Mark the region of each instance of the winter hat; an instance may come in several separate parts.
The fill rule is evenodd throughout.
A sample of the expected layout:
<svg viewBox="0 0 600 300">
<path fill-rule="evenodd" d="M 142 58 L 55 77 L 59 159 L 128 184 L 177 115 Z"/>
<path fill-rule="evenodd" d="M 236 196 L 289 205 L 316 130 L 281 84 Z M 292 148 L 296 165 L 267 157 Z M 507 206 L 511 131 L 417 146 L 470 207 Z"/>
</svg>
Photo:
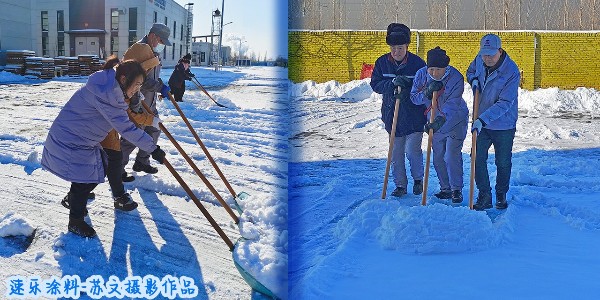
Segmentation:
<svg viewBox="0 0 600 300">
<path fill-rule="evenodd" d="M 188 53 L 184 56 L 183 55 L 183 59 L 186 60 L 191 60 L 191 55 L 192 54 Z"/>
<path fill-rule="evenodd" d="M 494 34 L 488 34 L 481 38 L 479 55 L 495 55 L 501 47 L 501 42 L 500 37 Z"/>
<path fill-rule="evenodd" d="M 386 43 L 391 46 L 396 45 L 402 45 L 410 43 L 410 37 L 411 33 L 409 28 L 406 25 L 398 23 L 390 23 L 387 28 Z"/>
<path fill-rule="evenodd" d="M 147 44 L 139 43 L 135 43 L 126 51 L 124 55 L 123 60 L 134 60 L 142 64 L 143 69 L 147 71 L 159 65 L 160 63 L 158 58 L 154 56 L 154 52 L 153 52 L 151 47 Z"/>
<path fill-rule="evenodd" d="M 449 65 L 450 59 L 446 54 L 446 51 L 437 46 L 436 48 L 432 49 L 427 52 L 427 68 L 432 67 L 445 68 Z"/>
<path fill-rule="evenodd" d="M 149 33 L 153 33 L 158 36 L 159 36 L 165 46 L 171 46 L 172 44 L 169 40 L 170 33 L 170 29 L 164 24 L 160 23 L 154 23 L 149 32 Z"/>
</svg>

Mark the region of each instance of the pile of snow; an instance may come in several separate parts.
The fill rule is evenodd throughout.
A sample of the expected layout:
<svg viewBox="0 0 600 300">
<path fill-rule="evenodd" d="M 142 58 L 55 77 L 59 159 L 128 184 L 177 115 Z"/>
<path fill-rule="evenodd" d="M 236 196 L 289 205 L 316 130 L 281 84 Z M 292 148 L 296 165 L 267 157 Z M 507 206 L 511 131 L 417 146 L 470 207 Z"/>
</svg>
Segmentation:
<svg viewBox="0 0 600 300">
<path fill-rule="evenodd" d="M 288 238 L 287 230 L 280 232 L 276 228 L 285 228 L 287 223 L 287 203 L 278 200 L 274 197 L 269 197 L 267 195 L 249 196 L 241 205 L 244 211 L 240 218 L 240 233 L 243 238 L 238 243 L 234 252 L 234 258 L 246 271 L 281 299 L 287 299 L 287 284 L 282 284 L 287 282 L 287 260 Z"/>
<path fill-rule="evenodd" d="M 370 78 L 362 80 L 356 80 L 343 84 L 341 84 L 334 80 L 319 84 L 313 81 L 307 81 L 296 84 L 290 84 L 288 93 L 291 97 L 308 98 L 312 98 L 322 100 L 334 100 L 338 99 L 344 102 L 356 102 L 371 98 L 372 97 L 378 97 L 376 93 L 374 93 L 370 85 Z"/>
<path fill-rule="evenodd" d="M 397 201 L 370 200 L 363 203 L 349 215 L 338 223 L 335 229 L 336 236 L 344 241 L 350 238 L 363 238 L 376 240 L 383 249 L 396 250 L 406 254 L 433 254 L 480 251 L 497 247 L 508 241 L 512 230 L 509 220 L 510 210 L 504 214 L 502 221 L 493 224 L 485 212 L 478 212 L 470 210 L 466 207 L 453 207 L 438 203 L 430 204 L 426 206 L 406 206 Z"/>
<path fill-rule="evenodd" d="M 21 235 L 26 236 L 30 236 L 34 230 L 33 226 L 30 225 L 30 221 L 23 217 L 15 213 L 9 213 L 0 219 L 0 237 L 17 236 Z"/>
<path fill-rule="evenodd" d="M 4 71 L 1 71 L 0 74 L 0 83 L 15 83 L 28 81 L 28 78 L 27 78 L 23 76 Z"/>
</svg>

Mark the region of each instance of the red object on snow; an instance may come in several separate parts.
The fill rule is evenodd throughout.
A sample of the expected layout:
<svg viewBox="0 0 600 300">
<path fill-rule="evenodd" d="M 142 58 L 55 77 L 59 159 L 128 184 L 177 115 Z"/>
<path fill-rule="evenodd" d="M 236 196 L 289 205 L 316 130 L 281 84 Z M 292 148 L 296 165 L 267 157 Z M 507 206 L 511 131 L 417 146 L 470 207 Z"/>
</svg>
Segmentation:
<svg viewBox="0 0 600 300">
<path fill-rule="evenodd" d="M 369 64 L 363 63 L 362 66 L 361 72 L 360 79 L 370 78 L 372 74 L 374 66 L 373 64 Z"/>
</svg>

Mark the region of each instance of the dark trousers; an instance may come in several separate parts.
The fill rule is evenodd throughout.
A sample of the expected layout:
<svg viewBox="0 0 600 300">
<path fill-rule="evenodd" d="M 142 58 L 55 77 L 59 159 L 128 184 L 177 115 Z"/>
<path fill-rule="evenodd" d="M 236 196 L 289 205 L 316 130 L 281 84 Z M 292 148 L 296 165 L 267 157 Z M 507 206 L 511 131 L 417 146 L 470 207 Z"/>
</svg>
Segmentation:
<svg viewBox="0 0 600 300">
<path fill-rule="evenodd" d="M 124 185 L 122 179 L 122 171 L 123 169 L 122 164 L 123 156 L 121 151 L 119 151 L 108 149 L 104 149 L 107 155 L 107 166 L 105 170 L 106 175 L 110 185 L 113 197 L 117 197 L 122 196 L 125 192 Z"/>
<path fill-rule="evenodd" d="M 69 198 L 70 207 L 69 218 L 74 219 L 83 218 L 84 214 L 87 204 L 88 194 L 93 191 L 98 184 L 96 183 L 78 183 L 72 182 L 70 190 L 70 200 Z"/>
<path fill-rule="evenodd" d="M 182 99 L 185 91 L 185 87 L 178 87 L 170 86 L 171 92 L 172 93 L 175 100 L 179 102 L 180 102 L 184 101 Z"/>
<path fill-rule="evenodd" d="M 502 130 L 491 130 L 483 128 L 477 138 L 476 144 L 477 148 L 475 164 L 475 179 L 477 187 L 480 193 L 483 192 L 491 193 L 491 189 L 489 175 L 487 166 L 488 152 L 491 145 L 494 145 L 495 155 L 495 164 L 497 169 L 496 184 L 495 189 L 496 193 L 508 193 L 512 164 L 512 148 L 516 129 Z"/>
</svg>

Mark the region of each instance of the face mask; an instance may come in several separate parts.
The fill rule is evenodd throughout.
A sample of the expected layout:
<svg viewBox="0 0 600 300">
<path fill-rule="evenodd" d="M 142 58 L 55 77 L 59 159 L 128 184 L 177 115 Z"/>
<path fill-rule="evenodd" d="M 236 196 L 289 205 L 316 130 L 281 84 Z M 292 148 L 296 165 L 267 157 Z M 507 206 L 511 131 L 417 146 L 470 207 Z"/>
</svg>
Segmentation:
<svg viewBox="0 0 600 300">
<path fill-rule="evenodd" d="M 153 51 L 156 53 L 160 53 L 164 50 L 165 46 L 164 44 L 160 44 L 160 43 L 155 47 L 154 46 Z"/>
</svg>

